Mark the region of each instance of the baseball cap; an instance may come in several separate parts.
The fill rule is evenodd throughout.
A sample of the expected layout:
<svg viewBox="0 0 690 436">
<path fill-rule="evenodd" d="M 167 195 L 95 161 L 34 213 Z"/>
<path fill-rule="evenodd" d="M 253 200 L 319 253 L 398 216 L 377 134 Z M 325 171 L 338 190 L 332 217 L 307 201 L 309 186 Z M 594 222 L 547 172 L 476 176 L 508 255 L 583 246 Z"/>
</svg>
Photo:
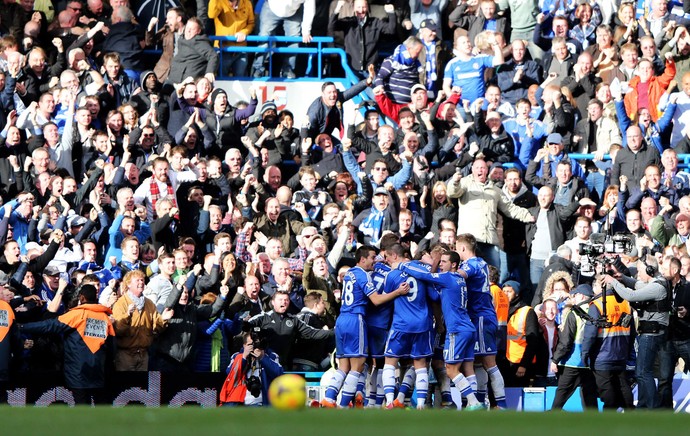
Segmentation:
<svg viewBox="0 0 690 436">
<path fill-rule="evenodd" d="M 420 84 L 416 84 L 414 85 L 413 85 L 410 91 L 410 95 L 412 95 L 417 91 L 425 91 L 426 93 L 427 89 L 422 85 Z"/>
<path fill-rule="evenodd" d="M 377 187 L 374 192 L 374 195 L 388 195 L 388 190 L 384 187 L 380 187 Z"/>
<path fill-rule="evenodd" d="M 563 140 L 562 136 L 558 133 L 552 133 L 548 135 L 547 139 L 547 143 L 550 144 L 562 144 Z"/>
<path fill-rule="evenodd" d="M 43 275 L 50 276 L 55 276 L 60 274 L 61 273 L 59 269 L 56 265 L 48 265 L 43 271 Z"/>
<path fill-rule="evenodd" d="M 69 218 L 68 223 L 69 227 L 76 227 L 83 226 L 87 221 L 88 220 L 84 217 L 79 215 L 73 215 L 73 216 Z"/>
<path fill-rule="evenodd" d="M 581 294 L 587 297 L 591 297 L 595 295 L 594 294 L 592 286 L 588 284 L 581 284 L 574 288 L 570 291 L 570 295 Z"/>
<path fill-rule="evenodd" d="M 438 27 L 436 23 L 433 19 L 426 19 L 422 21 L 420 25 L 420 29 L 427 29 L 436 32 L 438 32 Z"/>
<path fill-rule="evenodd" d="M 677 222 L 682 220 L 689 221 L 690 221 L 690 216 L 684 213 L 680 213 L 676 215 L 675 220 Z"/>
</svg>

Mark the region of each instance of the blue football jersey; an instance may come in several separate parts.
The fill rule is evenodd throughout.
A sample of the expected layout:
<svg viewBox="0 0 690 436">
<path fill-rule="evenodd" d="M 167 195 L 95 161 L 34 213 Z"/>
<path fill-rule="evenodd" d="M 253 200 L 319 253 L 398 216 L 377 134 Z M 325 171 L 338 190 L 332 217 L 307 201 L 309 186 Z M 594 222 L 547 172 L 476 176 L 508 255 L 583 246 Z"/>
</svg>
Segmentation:
<svg viewBox="0 0 690 436">
<path fill-rule="evenodd" d="M 483 316 L 485 321 L 492 321 L 497 324 L 496 312 L 493 303 L 490 287 L 488 265 L 482 258 L 474 257 L 467 260 L 461 264 L 460 268 L 467 274 L 466 283 L 468 294 L 468 303 L 467 307 L 470 318 L 474 321 Z"/>
<path fill-rule="evenodd" d="M 369 295 L 375 292 L 374 284 L 369 273 L 358 266 L 349 269 L 343 280 L 343 288 L 341 298 L 341 313 L 364 315 L 365 313 Z"/>
<path fill-rule="evenodd" d="M 386 278 L 384 288 L 384 293 L 390 293 L 395 291 L 398 287 L 404 283 L 408 284 L 410 288 L 409 293 L 403 296 L 399 296 L 393 300 L 394 304 L 392 327 L 396 331 L 408 333 L 421 333 L 426 332 L 432 329 L 432 319 L 430 309 L 427 300 L 428 296 L 428 286 L 423 281 L 418 280 L 406 273 L 399 270 L 392 270 Z"/>
<path fill-rule="evenodd" d="M 472 56 L 470 60 L 464 61 L 457 57 L 448 62 L 444 71 L 444 78 L 448 78 L 452 79 L 451 86 L 459 86 L 462 90 L 462 99 L 472 102 L 479 98 L 483 98 L 485 93 L 484 70 L 493 66 L 493 56 L 483 55 Z"/>
<path fill-rule="evenodd" d="M 369 301 L 366 311 L 366 318 L 367 326 L 388 329 L 390 328 L 391 319 L 393 315 L 393 302 L 388 302 L 378 306 Z M 391 270 L 390 266 L 382 262 L 378 262 L 374 265 L 374 269 L 371 276 L 376 292 L 380 294 L 384 293 L 384 280 Z"/>
<path fill-rule="evenodd" d="M 398 268 L 404 272 L 428 284 L 433 284 L 440 295 L 443 314 L 447 332 L 452 333 L 457 333 L 467 331 L 476 331 L 469 317 L 467 310 L 467 290 L 464 278 L 456 272 L 434 273 L 430 273 L 425 268 L 409 264 L 400 264 Z"/>
</svg>

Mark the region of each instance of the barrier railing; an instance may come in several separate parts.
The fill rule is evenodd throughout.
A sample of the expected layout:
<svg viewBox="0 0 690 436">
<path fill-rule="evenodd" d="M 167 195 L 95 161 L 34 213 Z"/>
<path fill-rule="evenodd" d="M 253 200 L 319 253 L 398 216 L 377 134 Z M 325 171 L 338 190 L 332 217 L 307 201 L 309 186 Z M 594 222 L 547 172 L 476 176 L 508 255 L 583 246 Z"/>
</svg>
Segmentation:
<svg viewBox="0 0 690 436">
<path fill-rule="evenodd" d="M 358 81 L 356 76 L 347 63 L 347 57 L 343 49 L 327 47 L 323 45 L 333 43 L 333 37 L 313 37 L 311 44 L 316 44 L 316 47 L 278 47 L 277 44 L 286 44 L 302 43 L 302 37 L 256 36 L 247 36 L 246 41 L 250 43 L 267 44 L 267 46 L 252 45 L 242 46 L 224 46 L 219 49 L 220 59 L 220 65 L 222 62 L 224 53 L 250 53 L 309 54 L 305 76 L 310 76 L 313 70 L 314 56 L 316 56 L 317 69 L 315 79 L 323 79 L 323 55 L 338 55 L 347 79 Z M 228 42 L 237 42 L 236 36 L 210 36 L 211 41 Z M 273 76 L 273 57 L 268 55 L 268 69 L 269 77 Z M 227 79 L 221 70 L 220 79 Z"/>
</svg>

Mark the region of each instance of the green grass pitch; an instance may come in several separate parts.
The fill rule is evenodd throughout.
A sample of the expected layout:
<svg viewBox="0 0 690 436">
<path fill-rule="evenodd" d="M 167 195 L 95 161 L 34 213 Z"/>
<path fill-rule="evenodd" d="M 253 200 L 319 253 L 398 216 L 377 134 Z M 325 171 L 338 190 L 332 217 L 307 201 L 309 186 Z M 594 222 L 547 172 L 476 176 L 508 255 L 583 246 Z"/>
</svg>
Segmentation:
<svg viewBox="0 0 690 436">
<path fill-rule="evenodd" d="M 571 413 L 463 412 L 440 410 L 417 411 L 413 410 L 328 410 L 310 409 L 294 412 L 281 412 L 266 408 L 216 409 L 210 410 L 191 406 L 178 409 L 161 408 L 154 409 L 132 406 L 121 408 L 101 407 L 94 409 L 54 405 L 47 408 L 0 408 L 0 427 L 3 435 L 29 435 L 48 434 L 52 436 L 88 434 L 101 436 L 168 435 L 200 436 L 241 434 L 247 436 L 282 435 L 319 435 L 330 436 L 399 435 L 432 436 L 471 434 L 480 436 L 499 435 L 568 435 L 591 436 L 602 434 L 607 436 L 622 435 L 661 435 L 684 434 L 690 423 L 690 414 L 630 412 L 624 414 L 608 413 Z"/>
</svg>

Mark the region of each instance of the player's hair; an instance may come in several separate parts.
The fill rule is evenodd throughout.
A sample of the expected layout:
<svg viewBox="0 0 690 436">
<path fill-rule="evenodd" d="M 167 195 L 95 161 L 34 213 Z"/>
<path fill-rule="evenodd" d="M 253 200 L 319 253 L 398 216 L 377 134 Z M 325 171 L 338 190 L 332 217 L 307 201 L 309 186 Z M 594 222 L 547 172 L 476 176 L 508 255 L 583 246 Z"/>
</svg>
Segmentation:
<svg viewBox="0 0 690 436">
<path fill-rule="evenodd" d="M 451 250 L 447 250 L 442 254 L 449 256 L 449 261 L 457 267 L 460 263 L 461 260 L 459 254 L 456 252 Z"/>
<path fill-rule="evenodd" d="M 355 262 L 358 264 L 361 260 L 362 259 L 368 256 L 370 252 L 372 252 L 376 253 L 377 251 L 378 250 L 374 247 L 369 245 L 363 245 L 356 250 L 355 257 Z"/>
<path fill-rule="evenodd" d="M 456 244 L 464 245 L 466 249 L 473 253 L 477 253 L 477 240 L 473 235 L 468 233 L 463 233 L 465 234 L 458 235 L 456 239 Z"/>
<path fill-rule="evenodd" d="M 379 246 L 382 251 L 387 251 L 389 247 L 400 242 L 400 237 L 397 235 L 393 233 L 388 233 L 384 235 L 383 235 L 380 240 Z"/>
<path fill-rule="evenodd" d="M 390 254 L 394 254 L 397 256 L 401 258 L 405 257 L 406 249 L 399 243 L 395 243 L 387 248 L 385 251 Z"/>
</svg>

